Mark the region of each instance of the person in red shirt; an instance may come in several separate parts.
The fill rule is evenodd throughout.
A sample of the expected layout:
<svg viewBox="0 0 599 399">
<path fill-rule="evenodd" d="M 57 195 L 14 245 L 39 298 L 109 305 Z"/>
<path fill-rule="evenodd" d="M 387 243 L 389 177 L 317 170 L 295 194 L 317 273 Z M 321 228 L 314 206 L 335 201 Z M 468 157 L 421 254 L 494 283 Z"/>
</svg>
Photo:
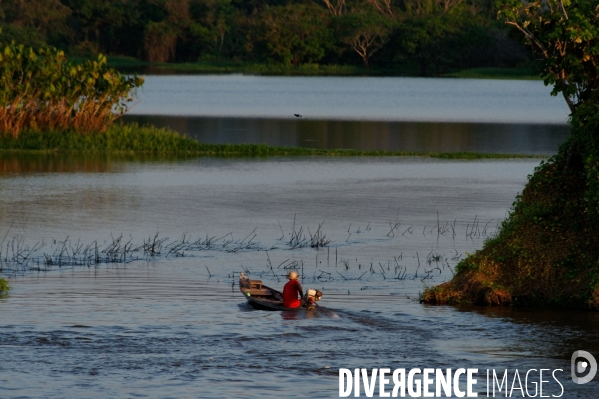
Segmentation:
<svg viewBox="0 0 599 399">
<path fill-rule="evenodd" d="M 302 287 L 298 280 L 297 281 L 298 276 L 297 272 L 291 271 L 288 275 L 289 282 L 286 283 L 283 290 L 283 306 L 289 308 L 297 308 L 301 306 L 301 302 L 300 300 L 303 296 L 303 292 Z"/>
</svg>

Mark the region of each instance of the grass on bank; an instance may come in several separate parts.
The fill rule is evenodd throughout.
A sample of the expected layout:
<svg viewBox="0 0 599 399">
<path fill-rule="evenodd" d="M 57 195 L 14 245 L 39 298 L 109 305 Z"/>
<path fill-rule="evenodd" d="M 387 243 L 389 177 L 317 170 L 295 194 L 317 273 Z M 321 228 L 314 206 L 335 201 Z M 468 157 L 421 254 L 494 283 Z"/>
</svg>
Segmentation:
<svg viewBox="0 0 599 399">
<path fill-rule="evenodd" d="M 543 156 L 515 154 L 492 154 L 467 152 L 445 153 L 434 153 L 399 151 L 366 151 L 347 149 L 325 149 L 290 147 L 279 147 L 262 144 L 205 144 L 166 128 L 159 128 L 152 126 L 141 126 L 135 123 L 129 124 L 118 123 L 109 127 L 105 133 L 97 133 L 83 134 L 72 131 L 61 132 L 57 131 L 45 132 L 24 131 L 16 139 L 10 135 L 0 135 L 0 152 L 52 153 L 59 152 L 63 153 L 130 154 L 169 154 L 223 156 L 418 156 L 449 159 L 545 158 Z"/>
<path fill-rule="evenodd" d="M 399 68 L 374 68 L 367 69 L 360 65 L 332 65 L 304 64 L 293 66 L 227 61 L 202 61 L 186 63 L 150 63 L 130 57 L 109 56 L 108 65 L 113 68 L 126 72 L 152 73 L 163 74 L 171 73 L 194 74 L 223 74 L 240 73 L 261 75 L 304 76 L 361 76 L 365 75 L 376 76 L 420 76 L 420 70 L 418 66 L 406 66 Z M 531 65 L 517 68 L 478 68 L 462 70 L 440 75 L 444 77 L 491 79 L 507 79 L 540 80 L 539 75 Z M 73 57 L 76 62 L 82 62 L 86 59 Z"/>
</svg>

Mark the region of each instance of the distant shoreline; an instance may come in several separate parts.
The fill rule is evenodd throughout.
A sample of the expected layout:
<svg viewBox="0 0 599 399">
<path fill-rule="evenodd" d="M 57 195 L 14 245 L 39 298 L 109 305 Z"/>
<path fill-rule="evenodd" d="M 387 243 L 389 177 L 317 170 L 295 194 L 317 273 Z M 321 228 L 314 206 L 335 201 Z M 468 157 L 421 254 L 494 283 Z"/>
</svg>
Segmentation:
<svg viewBox="0 0 599 399">
<path fill-rule="evenodd" d="M 326 149 L 295 147 L 280 147 L 263 144 L 205 144 L 166 128 L 158 128 L 154 126 L 141 126 L 135 123 L 118 123 L 109 127 L 106 132 L 84 134 L 71 131 L 22 132 L 16 139 L 7 134 L 0 136 L 0 153 L 30 154 L 165 154 L 203 156 L 244 157 L 301 156 L 356 157 L 371 156 L 407 156 L 449 159 L 494 159 L 527 158 L 543 159 L 548 156 L 524 154 L 504 154 L 465 152 L 422 152 L 400 151 L 366 151 L 347 149 Z"/>
<path fill-rule="evenodd" d="M 226 61 L 203 61 L 191 63 L 152 63 L 129 57 L 108 56 L 108 65 L 124 73 L 163 74 L 243 74 L 273 76 L 356 76 L 389 77 L 397 76 L 410 77 L 422 77 L 418 69 L 407 67 L 395 69 L 377 68 L 366 69 L 362 66 L 305 64 L 293 66 Z M 427 77 L 485 79 L 541 80 L 540 76 L 531 67 L 509 68 L 488 67 L 459 70 L 444 74 L 425 76 Z M 84 58 L 70 57 L 77 62 L 83 62 Z"/>
</svg>

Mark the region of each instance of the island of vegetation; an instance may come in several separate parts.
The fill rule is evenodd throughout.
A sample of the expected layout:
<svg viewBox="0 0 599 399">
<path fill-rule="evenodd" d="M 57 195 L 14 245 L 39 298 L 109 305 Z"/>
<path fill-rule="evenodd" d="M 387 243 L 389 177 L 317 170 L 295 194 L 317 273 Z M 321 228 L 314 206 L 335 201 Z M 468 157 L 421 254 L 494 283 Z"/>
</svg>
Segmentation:
<svg viewBox="0 0 599 399">
<path fill-rule="evenodd" d="M 141 0 L 3 0 L 0 4 L 0 40 L 9 43 L 13 41 L 34 48 L 49 46 L 58 48 L 71 57 L 94 60 L 100 53 L 108 55 L 109 65 L 121 70 L 137 70 L 144 69 L 201 73 L 247 72 L 264 74 L 339 75 L 372 74 L 396 75 L 484 77 L 494 76 L 519 77 L 536 77 L 535 64 L 530 54 L 506 26 L 497 21 L 494 0 Z"/>
<path fill-rule="evenodd" d="M 451 281 L 425 290 L 421 298 L 424 302 L 438 304 L 470 304 L 569 307 L 599 310 L 599 194 L 599 1 L 539 0 L 524 2 L 517 0 L 501 0 L 500 16 L 524 35 L 538 57 L 543 60 L 543 73 L 546 83 L 554 86 L 553 94 L 562 94 L 571 110 L 571 136 L 555 156 L 540 165 L 530 177 L 527 185 L 514 203 L 510 214 L 495 237 L 487 241 L 482 249 L 462 260 L 455 268 L 455 275 Z"/>
</svg>

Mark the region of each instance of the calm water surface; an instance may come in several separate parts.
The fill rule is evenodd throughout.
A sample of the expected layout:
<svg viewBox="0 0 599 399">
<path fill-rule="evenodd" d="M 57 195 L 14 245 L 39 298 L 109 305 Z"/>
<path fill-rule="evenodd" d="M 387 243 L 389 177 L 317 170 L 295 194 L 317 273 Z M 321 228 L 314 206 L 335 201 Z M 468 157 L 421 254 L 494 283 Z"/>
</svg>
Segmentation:
<svg viewBox="0 0 599 399">
<path fill-rule="evenodd" d="M 136 243 L 158 232 L 172 241 L 187 237 L 225 237 L 253 244 L 233 251 L 222 244 L 173 256 L 161 255 L 151 259 L 93 267 L 53 267 L 49 270 L 8 273 L 14 287 L 9 297 L 0 299 L 0 398 L 118 397 L 221 398 L 338 397 L 338 368 L 370 367 L 469 367 L 505 369 L 563 368 L 560 378 L 568 398 L 596 396 L 597 381 L 579 387 L 569 381 L 569 357 L 578 348 L 598 354 L 599 317 L 595 314 L 573 312 L 421 306 L 415 299 L 424 286 L 448 280 L 459 259 L 478 248 L 491 236 L 539 160 L 447 161 L 413 158 L 178 159 L 136 159 L 48 157 L 42 158 L 2 157 L 0 180 L 0 236 L 23 237 L 25 243 L 45 242 L 40 254 L 60 248 L 64 240 L 70 244 L 98 242 L 104 248 L 119 234 Z M 234 285 L 233 273 L 244 270 L 268 285 L 282 288 L 286 266 L 295 261 L 303 275 L 303 284 L 321 289 L 326 312 L 313 314 L 257 311 L 248 307 Z M 314 233 L 322 222 L 321 231 L 332 241 L 326 249 L 291 249 L 287 243 L 293 230 Z M 548 384 L 548 394 L 559 394 L 559 388 Z"/>
<path fill-rule="evenodd" d="M 309 119 L 324 119 L 392 121 L 510 123 L 522 123 L 565 124 L 569 112 L 563 98 L 549 96 L 552 89 L 537 81 L 379 77 L 271 77 L 236 75 L 199 75 L 190 76 L 147 76 L 143 89 L 138 93 L 142 101 L 130 112 L 137 115 L 165 115 L 233 117 L 293 118 L 296 112 Z"/>
<path fill-rule="evenodd" d="M 553 154 L 569 134 L 567 123 L 568 110 L 562 98 L 549 96 L 550 90 L 539 81 L 453 79 L 326 77 L 268 77 L 233 75 L 205 76 L 148 76 L 143 90 L 139 92 L 141 100 L 124 120 L 167 126 L 207 143 L 264 143 L 272 145 L 319 148 L 350 148 L 364 150 L 421 151 L 453 152 L 464 151 L 502 153 Z M 296 118 L 293 114 L 301 114 L 303 118 Z"/>
<path fill-rule="evenodd" d="M 234 143 L 239 144 L 254 143 L 278 146 L 335 149 L 343 148 L 348 149 L 384 151 L 437 152 L 474 152 L 489 153 L 550 155 L 556 152 L 560 144 L 566 140 L 570 132 L 569 126 L 564 124 L 511 124 L 489 123 L 424 122 L 312 120 L 294 119 L 208 117 L 126 115 L 124 121 L 171 128 L 205 143 L 218 144 Z"/>
<path fill-rule="evenodd" d="M 554 311 L 421 306 L 416 299 L 425 286 L 449 280 L 457 262 L 492 236 L 539 160 L 447 161 L 417 158 L 293 158 L 237 159 L 150 157 L 126 158 L 58 155 L 22 156 L 4 154 L 0 158 L 0 259 L 31 257 L 27 267 L 12 271 L 4 262 L 0 274 L 10 278 L 14 287 L 9 297 L 0 298 L 0 398 L 122 397 L 183 398 L 221 398 L 338 397 L 338 368 L 466 367 L 488 369 L 562 368 L 560 378 L 570 399 L 596 397 L 597 381 L 579 387 L 569 380 L 569 357 L 580 348 L 599 355 L 597 314 Z M 242 76 L 150 76 L 141 95 L 143 100 L 127 118 L 172 127 L 207 142 L 250 142 L 294 146 L 421 151 L 467 151 L 552 154 L 567 135 L 566 108 L 539 82 L 527 82 L 385 78 L 273 78 Z M 282 287 L 288 267 L 299 269 L 304 286 L 322 289 L 325 311 L 314 313 L 263 312 L 250 309 L 234 284 L 241 270 L 273 287 Z M 149 258 L 138 251 L 124 262 L 89 267 L 43 266 L 44 257 L 76 258 L 87 244 L 106 252 L 115 238 L 135 248 L 156 235 L 164 240 L 161 253 Z M 293 234 L 306 238 L 318 231 L 331 241 L 326 249 L 294 248 L 288 243 Z M 544 394 L 559 394 L 559 388 L 549 384 Z M 193 245 L 208 240 L 212 245 Z"/>
</svg>

